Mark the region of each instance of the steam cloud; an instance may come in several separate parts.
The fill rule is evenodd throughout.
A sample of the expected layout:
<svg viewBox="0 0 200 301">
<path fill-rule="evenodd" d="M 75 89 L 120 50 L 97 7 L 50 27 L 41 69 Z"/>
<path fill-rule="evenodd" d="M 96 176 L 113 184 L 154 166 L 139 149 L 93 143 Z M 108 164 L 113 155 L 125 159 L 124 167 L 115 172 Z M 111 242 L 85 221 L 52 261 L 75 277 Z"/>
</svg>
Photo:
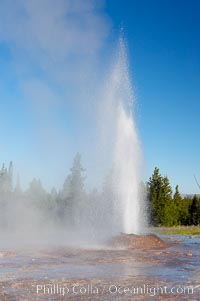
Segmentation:
<svg viewBox="0 0 200 301">
<path fill-rule="evenodd" d="M 9 51 L 10 59 L 7 64 L 14 76 L 16 89 L 20 93 L 17 101 L 13 96 L 12 107 L 23 107 L 28 117 L 27 131 L 21 133 L 25 156 L 15 159 L 16 154 L 14 150 L 10 159 L 21 169 L 29 180 L 34 175 L 40 175 L 48 189 L 55 183 L 58 187 L 60 182 L 64 177 L 71 161 L 74 153 L 87 144 L 85 140 L 90 139 L 93 133 L 89 130 L 94 119 L 94 101 L 98 88 L 98 83 L 102 77 L 102 63 L 101 54 L 110 31 L 111 24 L 103 9 L 104 1 L 84 0 L 57 0 L 28 0 L 1 0 L 0 5 L 0 43 Z M 79 128 L 87 128 L 88 134 L 83 137 Z M 53 177 L 50 170 L 57 170 Z M 16 122 L 20 122 L 19 118 L 16 113 Z M 69 129 L 73 129 L 73 137 L 72 137 Z M 31 144 L 25 142 L 31 140 Z"/>
<path fill-rule="evenodd" d="M 0 5 L 0 44 L 5 46 L 10 56 L 9 67 L 14 75 L 19 98 L 13 98 L 13 108 L 23 105 L 28 119 L 27 130 L 21 129 L 21 133 L 25 156 L 20 158 L 18 165 L 28 177 L 39 174 L 48 189 L 59 183 L 60 192 L 45 193 L 39 180 L 32 180 L 29 190 L 22 192 L 19 188 L 14 191 L 10 188 L 12 180 L 12 163 L 8 169 L 2 168 L 0 176 L 0 191 L 2 211 L 2 227 L 7 229 L 1 235 L 2 241 L 9 242 L 9 235 L 20 241 L 44 241 L 66 242 L 66 228 L 68 232 L 68 241 L 72 241 L 78 234 L 86 241 L 85 234 L 93 240 L 124 231 L 128 233 L 139 232 L 138 222 L 140 218 L 140 144 L 131 111 L 133 98 L 127 63 L 126 52 L 122 38 L 119 44 L 118 52 L 111 67 L 110 62 L 107 40 L 110 32 L 111 23 L 103 11 L 103 1 L 89 0 L 15 0 L 1 0 Z M 105 181 L 102 191 L 87 192 L 83 188 L 82 167 L 79 154 L 75 157 L 71 172 L 66 179 L 67 170 L 66 166 L 71 167 L 72 155 L 79 150 L 83 153 L 90 178 L 97 178 L 97 182 L 102 182 L 98 175 L 104 175 L 113 164 L 113 168 Z M 13 145 L 13 158 L 15 162 L 15 145 Z M 15 115 L 15 122 L 21 121 Z M 64 187 L 60 187 L 66 177 Z M 9 126 L 15 127 L 15 123 Z"/>
</svg>

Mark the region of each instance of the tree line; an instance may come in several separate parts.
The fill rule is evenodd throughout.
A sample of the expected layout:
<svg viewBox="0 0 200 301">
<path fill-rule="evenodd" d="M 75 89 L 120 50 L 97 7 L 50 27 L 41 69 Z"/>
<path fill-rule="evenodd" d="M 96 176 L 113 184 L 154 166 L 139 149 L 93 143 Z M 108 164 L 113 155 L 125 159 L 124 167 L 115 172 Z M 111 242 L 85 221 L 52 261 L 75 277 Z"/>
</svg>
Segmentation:
<svg viewBox="0 0 200 301">
<path fill-rule="evenodd" d="M 80 153 L 76 153 L 72 165 L 60 191 L 53 188 L 49 193 L 44 189 L 41 180 L 34 178 L 30 183 L 28 189 L 24 190 L 21 187 L 19 177 L 17 178 L 17 182 L 14 186 L 13 175 L 13 164 L 11 161 L 7 169 L 4 164 L 0 170 L 0 229 L 8 227 L 13 228 L 20 223 L 20 215 L 27 215 L 28 223 L 34 223 L 37 219 L 37 225 L 42 225 L 46 222 L 50 223 L 55 226 L 75 231 L 80 231 L 84 228 L 91 229 L 101 229 L 102 232 L 108 230 L 107 227 L 111 230 L 117 227 L 113 222 L 112 216 L 114 216 L 114 202 L 115 200 L 112 188 L 111 174 L 108 174 L 100 190 L 95 188 L 88 191 L 85 184 L 86 177 L 85 170 L 82 165 Z"/>
<path fill-rule="evenodd" d="M 44 220 L 48 220 L 73 229 L 79 229 L 84 226 L 96 225 L 96 228 L 107 228 L 116 230 L 121 222 L 116 220 L 115 211 L 115 204 L 117 197 L 114 192 L 112 177 L 112 171 L 107 175 L 100 191 L 93 189 L 88 192 L 85 187 L 85 170 L 82 165 L 81 160 L 81 156 L 78 152 L 74 158 L 70 171 L 65 180 L 62 188 L 58 191 L 54 188 L 49 192 L 45 191 L 39 179 L 33 179 L 30 184 L 27 190 L 23 191 L 20 185 L 19 176 L 15 185 L 13 179 L 13 164 L 11 161 L 7 169 L 4 164 L 0 170 L 0 227 L 4 227 L 13 222 L 16 218 L 16 214 L 20 215 L 22 211 L 26 214 L 28 212 L 34 212 L 33 220 L 35 215 L 40 217 Z M 200 198 L 196 195 L 192 197 L 182 197 L 177 184 L 174 195 L 171 186 L 167 176 L 162 176 L 158 168 L 156 167 L 147 184 L 141 183 L 141 191 L 142 198 L 146 197 L 146 201 L 147 207 L 144 211 L 148 212 L 149 224 L 155 226 L 197 225 L 200 225 Z M 22 208 L 29 208 L 24 212 Z"/>
<path fill-rule="evenodd" d="M 148 206 L 149 217 L 149 221 L 151 225 L 156 226 L 165 226 L 188 225 L 200 225 L 200 197 L 196 195 L 192 197 L 182 197 L 179 191 L 178 184 L 175 188 L 175 192 L 173 194 L 171 185 L 167 176 L 162 176 L 160 173 L 159 168 L 156 167 L 146 186 Z"/>
</svg>

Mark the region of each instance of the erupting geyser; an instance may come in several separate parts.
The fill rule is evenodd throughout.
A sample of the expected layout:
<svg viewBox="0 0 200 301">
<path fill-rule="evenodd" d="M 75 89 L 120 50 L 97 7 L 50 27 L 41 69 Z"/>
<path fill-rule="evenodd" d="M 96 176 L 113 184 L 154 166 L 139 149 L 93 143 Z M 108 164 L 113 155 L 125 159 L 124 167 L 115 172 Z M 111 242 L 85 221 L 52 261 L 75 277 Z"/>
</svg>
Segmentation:
<svg viewBox="0 0 200 301">
<path fill-rule="evenodd" d="M 112 71 L 107 84 L 107 101 L 111 103 L 114 113 L 112 112 L 113 116 L 114 130 L 113 157 L 113 189 L 115 197 L 114 204 L 114 218 L 116 226 L 120 232 L 127 233 L 133 233 L 138 234 L 141 230 L 141 226 L 143 226 L 143 220 L 141 217 L 141 209 L 142 201 L 140 195 L 140 183 L 141 179 L 140 175 L 141 165 L 141 154 L 140 145 L 134 120 L 132 110 L 134 102 L 134 97 L 129 75 L 126 50 L 122 37 L 119 42 L 119 46 L 115 64 Z"/>
<path fill-rule="evenodd" d="M 139 217 L 140 213 L 140 209 L 139 178 L 139 167 L 140 157 L 139 145 L 137 135 L 131 113 L 125 111 L 123 104 L 119 104 L 118 111 L 117 136 L 114 155 L 114 170 L 117 179 L 115 188 L 118 196 L 118 208 L 121 208 L 119 214 L 121 214 L 123 229 L 122 229 L 124 233 L 140 233 L 139 224 L 141 221 Z"/>
<path fill-rule="evenodd" d="M 5 242 L 14 241 L 25 243 L 29 242 L 38 244 L 45 243 L 85 246 L 97 244 L 108 241 L 113 237 L 125 246 L 131 245 L 137 234 L 141 234 L 144 224 L 144 213 L 143 198 L 141 194 L 141 150 L 133 114 L 134 97 L 129 74 L 126 51 L 123 39 L 120 39 L 114 63 L 103 87 L 96 86 L 97 94 L 101 96 L 101 102 L 97 101 L 97 105 L 101 103 L 102 114 L 100 120 L 100 125 L 104 127 L 103 136 L 106 144 L 102 144 L 99 133 L 95 133 L 101 156 L 105 153 L 106 163 L 101 165 L 105 168 L 111 167 L 110 171 L 105 180 L 102 190 L 94 190 L 91 194 L 86 191 L 84 185 L 84 169 L 81 164 L 80 154 L 76 155 L 72 167 L 60 193 L 54 191 L 48 195 L 43 188 L 40 181 L 33 180 L 28 191 L 24 193 L 19 189 L 12 192 L 9 172 L 3 167 L 2 172 L 4 181 L 1 185 L 3 198 L 1 203 L 3 215 L 0 225 L 0 234 Z M 96 159 L 97 171 L 101 163 Z M 120 236 L 119 233 L 136 235 L 126 235 Z M 91 146 L 91 154 L 95 151 Z M 97 92 L 101 90 L 102 94 Z"/>
</svg>

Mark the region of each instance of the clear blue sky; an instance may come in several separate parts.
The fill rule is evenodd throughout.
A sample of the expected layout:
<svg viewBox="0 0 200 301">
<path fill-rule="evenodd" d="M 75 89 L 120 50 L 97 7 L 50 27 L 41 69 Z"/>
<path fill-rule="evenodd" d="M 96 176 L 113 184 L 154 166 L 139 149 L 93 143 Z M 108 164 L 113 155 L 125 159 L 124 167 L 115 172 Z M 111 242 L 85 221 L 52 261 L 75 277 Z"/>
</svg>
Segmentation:
<svg viewBox="0 0 200 301">
<path fill-rule="evenodd" d="M 64 174 L 71 164 L 72 155 L 82 143 L 79 128 L 86 131 L 89 126 L 85 120 L 76 124 L 77 120 L 81 120 L 81 111 L 84 115 L 84 108 L 78 111 L 80 115 L 75 114 L 77 103 L 63 102 L 63 98 L 73 98 L 74 81 L 70 84 L 71 77 L 82 83 L 83 77 L 87 84 L 86 74 L 95 74 L 91 66 L 98 65 L 94 53 L 99 50 L 98 59 L 105 56 L 102 45 L 112 45 L 119 34 L 119 30 L 122 25 L 129 49 L 130 68 L 132 80 L 137 98 L 137 110 L 135 114 L 142 144 L 145 161 L 145 180 L 150 176 L 155 166 L 159 167 L 162 174 L 168 175 L 173 186 L 179 184 L 181 193 L 199 193 L 193 178 L 193 173 L 200 179 L 200 124 L 199 120 L 200 102 L 200 1 L 156 0 L 106 0 L 104 7 L 98 8 L 96 13 L 91 10 L 90 21 L 86 26 L 83 19 L 74 20 L 73 15 L 75 10 L 77 15 L 86 14 L 82 3 L 81 8 L 73 7 L 67 24 L 60 22 L 62 14 L 65 8 L 62 0 L 55 2 L 51 0 L 42 3 L 50 3 L 49 10 L 40 8 L 41 1 L 30 1 L 21 8 L 21 1 L 2 0 L 0 6 L 0 105 L 1 109 L 0 128 L 1 141 L 0 146 L 0 161 L 8 163 L 9 159 L 16 162 L 16 167 L 24 173 L 29 181 L 32 176 L 45 176 L 39 171 L 49 164 L 55 174 L 58 169 L 56 182 L 62 181 Z M 80 84 L 79 89 L 87 98 L 88 85 Z M 67 158 L 62 167 L 62 172 L 57 166 L 64 157 Z M 47 106 L 52 108 L 46 113 L 46 98 L 51 99 Z M 59 106 L 54 104 L 58 94 L 61 100 Z M 32 99 L 41 99 L 39 107 Z M 82 57 L 77 52 L 81 50 L 86 55 Z M 51 132 L 50 138 L 43 138 L 49 135 L 48 128 Z M 95 18 L 97 14 L 101 19 L 100 21 Z M 85 1 L 89 8 L 90 1 Z M 28 13 L 31 17 L 26 20 Z M 72 68 L 73 72 L 66 71 Z M 67 60 L 64 59 L 67 52 Z M 39 89 L 41 95 L 37 95 Z M 66 142 L 62 140 L 66 136 Z"/>
<path fill-rule="evenodd" d="M 199 119 L 200 111 L 200 1 L 196 0 L 189 1 L 173 0 L 162 1 L 134 0 L 119 1 L 108 0 L 106 11 L 112 18 L 116 32 L 121 23 L 123 25 L 128 42 L 130 54 L 130 66 L 137 97 L 138 105 L 137 119 L 146 163 L 146 173 L 148 177 L 156 165 L 160 168 L 161 173 L 168 175 L 173 185 L 178 183 L 182 192 L 186 193 L 199 192 L 193 178 L 194 172 L 200 180 L 200 123 Z"/>
</svg>

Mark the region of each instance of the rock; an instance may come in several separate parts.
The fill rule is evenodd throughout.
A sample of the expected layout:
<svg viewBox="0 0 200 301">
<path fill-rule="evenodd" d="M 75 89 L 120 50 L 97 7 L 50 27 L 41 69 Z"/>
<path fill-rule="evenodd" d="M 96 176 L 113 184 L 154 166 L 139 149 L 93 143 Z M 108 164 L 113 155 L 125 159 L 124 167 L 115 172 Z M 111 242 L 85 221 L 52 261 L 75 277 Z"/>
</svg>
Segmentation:
<svg viewBox="0 0 200 301">
<path fill-rule="evenodd" d="M 153 234 L 146 235 L 142 235 L 128 234 L 121 233 L 121 234 L 113 238 L 110 243 L 111 243 L 112 246 L 121 247 L 125 247 L 131 249 L 145 249 L 143 250 L 160 249 L 170 247 L 171 245 L 165 242 L 157 236 Z"/>
</svg>

